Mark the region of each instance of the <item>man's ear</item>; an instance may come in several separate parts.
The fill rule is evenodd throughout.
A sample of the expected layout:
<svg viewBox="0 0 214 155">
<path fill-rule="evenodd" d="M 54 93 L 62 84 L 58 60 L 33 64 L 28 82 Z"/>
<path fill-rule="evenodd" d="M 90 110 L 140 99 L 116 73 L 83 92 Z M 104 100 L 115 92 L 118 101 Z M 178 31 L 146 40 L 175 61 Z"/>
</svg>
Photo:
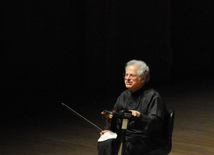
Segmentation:
<svg viewBox="0 0 214 155">
<path fill-rule="evenodd" d="M 142 76 L 141 81 L 142 85 L 146 80 L 146 76 L 144 76 L 146 75 Z"/>
</svg>

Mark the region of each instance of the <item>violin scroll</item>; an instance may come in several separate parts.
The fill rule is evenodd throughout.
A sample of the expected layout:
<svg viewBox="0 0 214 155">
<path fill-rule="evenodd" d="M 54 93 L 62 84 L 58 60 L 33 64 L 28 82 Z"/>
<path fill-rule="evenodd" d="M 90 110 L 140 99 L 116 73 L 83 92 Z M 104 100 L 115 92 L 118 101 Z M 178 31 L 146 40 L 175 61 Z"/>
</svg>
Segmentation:
<svg viewBox="0 0 214 155">
<path fill-rule="evenodd" d="M 102 118 L 103 119 L 112 119 L 113 115 L 114 114 L 106 110 L 105 110 L 101 112 Z M 114 112 L 116 111 L 111 111 Z"/>
</svg>

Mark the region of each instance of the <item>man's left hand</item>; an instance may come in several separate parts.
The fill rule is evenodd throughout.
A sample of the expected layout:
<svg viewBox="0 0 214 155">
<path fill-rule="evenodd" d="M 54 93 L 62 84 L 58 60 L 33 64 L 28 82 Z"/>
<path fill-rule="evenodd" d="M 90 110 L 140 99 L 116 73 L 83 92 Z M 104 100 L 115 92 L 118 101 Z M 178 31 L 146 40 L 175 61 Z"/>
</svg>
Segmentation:
<svg viewBox="0 0 214 155">
<path fill-rule="evenodd" d="M 139 117 L 140 116 L 140 112 L 135 110 L 129 110 L 131 111 L 133 116 L 138 116 Z"/>
</svg>

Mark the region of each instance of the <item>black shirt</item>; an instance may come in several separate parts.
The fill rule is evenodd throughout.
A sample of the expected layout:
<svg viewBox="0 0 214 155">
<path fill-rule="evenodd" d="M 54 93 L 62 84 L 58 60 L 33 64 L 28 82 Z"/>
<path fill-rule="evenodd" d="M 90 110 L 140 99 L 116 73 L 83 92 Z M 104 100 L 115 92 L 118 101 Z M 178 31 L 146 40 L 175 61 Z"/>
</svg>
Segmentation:
<svg viewBox="0 0 214 155">
<path fill-rule="evenodd" d="M 144 87 L 134 92 L 132 92 L 128 89 L 123 92 L 122 93 L 118 98 L 114 106 L 113 110 L 117 111 L 122 109 L 127 110 L 136 110 L 140 112 L 140 118 L 136 120 L 130 120 L 128 124 L 126 135 L 129 136 L 137 136 L 150 138 L 155 139 L 162 139 L 163 137 L 163 128 L 165 112 L 165 106 L 158 92 L 153 89 L 152 89 L 145 86 Z M 112 124 L 112 128 L 111 129 L 115 132 L 119 131 L 119 125 L 122 121 L 118 119 L 117 119 L 116 123 Z"/>
</svg>

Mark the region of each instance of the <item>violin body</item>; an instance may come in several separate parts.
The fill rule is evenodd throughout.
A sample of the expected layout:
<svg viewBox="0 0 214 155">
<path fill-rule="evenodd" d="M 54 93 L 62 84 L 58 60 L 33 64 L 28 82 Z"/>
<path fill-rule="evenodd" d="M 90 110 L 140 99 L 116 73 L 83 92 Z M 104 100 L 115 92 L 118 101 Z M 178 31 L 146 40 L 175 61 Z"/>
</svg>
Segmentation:
<svg viewBox="0 0 214 155">
<path fill-rule="evenodd" d="M 105 110 L 101 112 L 102 118 L 105 119 L 106 119 L 107 130 L 108 129 L 112 131 L 117 131 L 121 129 L 122 121 L 124 119 L 134 119 L 138 118 L 133 116 L 131 111 L 123 110 L 118 111 L 120 112 L 113 111 L 109 111 Z"/>
</svg>

